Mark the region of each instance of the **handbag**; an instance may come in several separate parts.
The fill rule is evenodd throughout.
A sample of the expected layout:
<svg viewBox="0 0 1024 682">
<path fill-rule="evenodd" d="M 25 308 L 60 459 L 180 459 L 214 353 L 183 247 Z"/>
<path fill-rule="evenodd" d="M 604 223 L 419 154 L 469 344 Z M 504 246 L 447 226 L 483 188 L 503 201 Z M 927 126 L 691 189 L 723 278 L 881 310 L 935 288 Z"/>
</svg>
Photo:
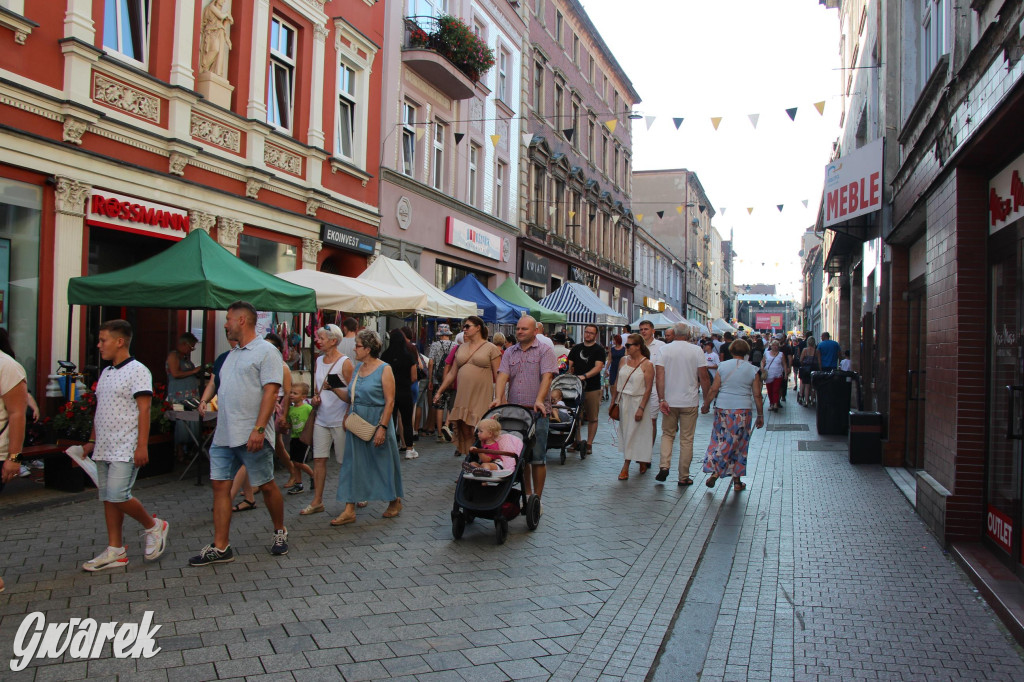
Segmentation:
<svg viewBox="0 0 1024 682">
<path fill-rule="evenodd" d="M 620 421 L 620 403 L 622 392 L 620 391 L 615 401 L 609 409 L 609 416 L 611 420 Z M 633 373 L 643 365 L 643 361 L 641 364 L 633 368 L 623 385 L 625 387 L 628 383 Z"/>
<path fill-rule="evenodd" d="M 760 373 L 761 379 L 763 383 L 766 383 L 768 378 L 768 368 L 770 368 L 778 358 L 781 352 L 775 356 L 769 364 L 767 368 L 761 368 Z"/>
<path fill-rule="evenodd" d="M 368 442 L 372 440 L 378 427 L 370 423 L 356 413 L 351 412 L 351 406 L 354 401 L 354 397 L 359 373 L 355 373 L 351 387 L 349 409 L 343 421 L 343 425 L 346 431 L 351 433 L 361 440 Z"/>
<path fill-rule="evenodd" d="M 315 422 L 319 406 L 313 406 L 302 431 L 299 436 L 299 441 L 308 446 L 312 446 Z M 323 384 L 314 392 L 318 396 L 327 385 L 327 377 L 326 375 Z M 343 358 L 339 358 L 328 369 L 327 374 L 329 377 L 335 365 Z"/>
</svg>

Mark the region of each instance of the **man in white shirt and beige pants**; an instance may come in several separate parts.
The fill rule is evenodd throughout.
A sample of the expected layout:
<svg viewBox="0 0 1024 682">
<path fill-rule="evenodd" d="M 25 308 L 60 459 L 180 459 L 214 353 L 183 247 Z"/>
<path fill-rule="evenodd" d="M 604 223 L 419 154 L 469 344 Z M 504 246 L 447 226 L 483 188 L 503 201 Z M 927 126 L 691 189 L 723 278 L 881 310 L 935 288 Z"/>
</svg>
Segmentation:
<svg viewBox="0 0 1024 682">
<path fill-rule="evenodd" d="M 699 346 L 690 342 L 691 333 L 689 325 L 678 323 L 674 327 L 675 341 L 662 347 L 655 363 L 657 392 L 660 397 L 659 408 L 663 415 L 660 468 L 655 480 L 662 482 L 667 479 L 670 469 L 672 450 L 677 429 L 680 437 L 679 474 L 678 486 L 692 485 L 693 481 L 688 472 L 692 461 L 694 436 L 699 410 L 699 389 L 706 393 L 710 387 L 710 378 L 705 355 Z"/>
</svg>

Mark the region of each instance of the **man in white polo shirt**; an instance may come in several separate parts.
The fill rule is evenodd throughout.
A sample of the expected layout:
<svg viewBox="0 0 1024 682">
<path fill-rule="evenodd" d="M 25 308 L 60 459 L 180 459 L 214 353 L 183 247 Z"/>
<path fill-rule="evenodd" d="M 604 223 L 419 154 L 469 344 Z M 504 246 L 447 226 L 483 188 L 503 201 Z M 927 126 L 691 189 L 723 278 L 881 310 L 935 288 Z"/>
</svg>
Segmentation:
<svg viewBox="0 0 1024 682">
<path fill-rule="evenodd" d="M 678 428 L 680 437 L 679 486 L 692 485 L 693 481 L 688 472 L 692 461 L 694 434 L 699 411 L 698 388 L 706 393 L 710 387 L 710 379 L 705 356 L 700 347 L 690 342 L 691 328 L 682 322 L 674 326 L 675 341 L 662 347 L 655 362 L 657 391 L 660 397 L 659 408 L 663 415 L 660 470 L 656 477 L 656 481 L 665 481 L 669 473 L 675 436 Z"/>
<path fill-rule="evenodd" d="M 645 343 L 650 353 L 650 361 L 656 365 L 661 349 L 666 346 L 665 342 L 655 338 L 655 332 L 654 325 L 648 320 L 643 320 L 638 324 L 639 332 Z M 652 421 L 652 447 L 657 436 L 657 420 L 659 412 L 658 388 L 653 386 L 651 395 L 649 399 L 646 414 Z"/>
</svg>

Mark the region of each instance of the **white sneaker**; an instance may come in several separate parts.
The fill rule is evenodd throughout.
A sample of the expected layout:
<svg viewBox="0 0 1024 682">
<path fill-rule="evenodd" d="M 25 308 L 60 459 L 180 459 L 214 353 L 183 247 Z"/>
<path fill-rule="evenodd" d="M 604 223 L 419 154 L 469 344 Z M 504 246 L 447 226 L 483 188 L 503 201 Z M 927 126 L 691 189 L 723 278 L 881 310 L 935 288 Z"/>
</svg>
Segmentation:
<svg viewBox="0 0 1024 682">
<path fill-rule="evenodd" d="M 405 459 L 409 460 L 410 459 L 414 459 L 419 457 L 418 453 L 415 449 L 411 448 L 405 452 Z"/>
<path fill-rule="evenodd" d="M 166 548 L 166 541 L 169 529 L 169 523 L 164 520 L 158 519 L 154 517 L 156 524 L 153 528 L 143 531 L 145 536 L 145 559 L 148 561 L 153 561 L 160 557 L 164 552 Z"/>
<path fill-rule="evenodd" d="M 30 469 L 26 465 L 21 465 L 19 473 L 19 477 L 28 477 L 31 473 Z"/>
<path fill-rule="evenodd" d="M 83 570 L 93 572 L 113 568 L 119 568 L 126 567 L 129 563 L 126 551 L 123 547 L 118 551 L 107 547 L 100 555 L 86 562 L 82 566 Z"/>
</svg>

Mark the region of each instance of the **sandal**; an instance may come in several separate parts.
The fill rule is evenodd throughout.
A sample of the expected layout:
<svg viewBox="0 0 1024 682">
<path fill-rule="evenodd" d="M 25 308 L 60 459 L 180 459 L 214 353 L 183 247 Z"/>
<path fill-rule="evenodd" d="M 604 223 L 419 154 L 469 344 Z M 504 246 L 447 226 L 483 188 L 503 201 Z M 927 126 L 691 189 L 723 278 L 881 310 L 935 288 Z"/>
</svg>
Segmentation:
<svg viewBox="0 0 1024 682">
<path fill-rule="evenodd" d="M 330 521 L 330 525 L 336 527 L 356 522 L 356 515 L 353 511 L 353 514 L 347 515 L 343 513 Z"/>
<path fill-rule="evenodd" d="M 243 500 L 232 507 L 232 512 L 242 512 L 251 510 L 256 507 L 255 501 Z"/>
<path fill-rule="evenodd" d="M 315 505 L 309 504 L 303 509 L 298 513 L 301 515 L 311 515 L 317 513 L 324 512 L 325 508 L 323 504 Z"/>
<path fill-rule="evenodd" d="M 733 488 L 735 492 L 740 492 L 746 489 L 746 484 L 739 480 L 734 478 Z"/>
<path fill-rule="evenodd" d="M 400 513 L 402 509 L 402 505 L 401 501 L 396 501 L 391 503 L 390 503 L 386 511 L 382 513 L 382 518 L 392 518 L 397 517 Z"/>
<path fill-rule="evenodd" d="M 694 481 L 690 476 L 686 476 L 677 482 L 679 486 L 686 486 L 693 485 Z"/>
<path fill-rule="evenodd" d="M 719 477 L 717 474 L 713 474 L 706 480 L 705 485 L 710 488 L 714 488 L 715 485 Z"/>
<path fill-rule="evenodd" d="M 639 465 L 639 474 L 643 474 L 647 472 L 650 468 L 650 464 L 645 462 L 640 462 Z"/>
<path fill-rule="evenodd" d="M 626 464 L 620 472 L 619 477 L 618 475 L 618 480 L 623 481 L 628 480 L 629 476 L 628 464 Z"/>
</svg>

